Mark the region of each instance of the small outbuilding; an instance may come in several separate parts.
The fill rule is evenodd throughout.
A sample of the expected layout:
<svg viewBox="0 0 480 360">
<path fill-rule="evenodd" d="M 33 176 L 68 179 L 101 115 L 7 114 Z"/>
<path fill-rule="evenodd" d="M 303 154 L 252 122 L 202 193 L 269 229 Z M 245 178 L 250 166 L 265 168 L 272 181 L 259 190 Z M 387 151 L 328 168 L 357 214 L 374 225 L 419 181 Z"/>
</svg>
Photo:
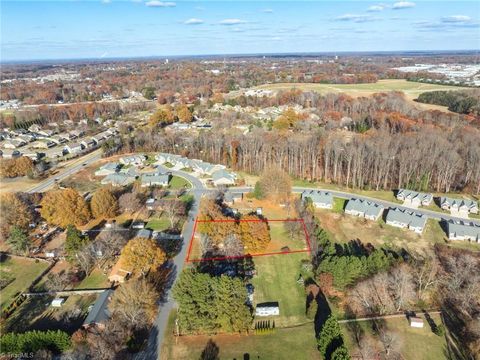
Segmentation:
<svg viewBox="0 0 480 360">
<path fill-rule="evenodd" d="M 257 304 L 255 311 L 255 316 L 261 316 L 259 317 L 268 316 L 274 316 L 279 315 L 279 306 L 278 302 L 270 302 L 266 303 L 263 303 Z"/>
<path fill-rule="evenodd" d="M 56 299 L 52 300 L 51 305 L 53 307 L 58 308 L 62 307 L 63 304 L 65 300 L 64 298 L 54 298 Z"/>
<path fill-rule="evenodd" d="M 422 318 L 416 317 L 410 317 L 409 319 L 410 327 L 419 328 L 423 328 L 424 326 L 424 322 Z"/>
</svg>

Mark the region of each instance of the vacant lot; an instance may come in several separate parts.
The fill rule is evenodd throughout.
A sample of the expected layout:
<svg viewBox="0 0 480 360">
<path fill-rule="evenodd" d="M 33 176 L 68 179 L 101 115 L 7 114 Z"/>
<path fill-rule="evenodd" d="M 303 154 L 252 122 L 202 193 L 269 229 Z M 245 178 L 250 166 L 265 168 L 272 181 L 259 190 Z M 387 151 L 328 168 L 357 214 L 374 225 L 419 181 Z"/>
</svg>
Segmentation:
<svg viewBox="0 0 480 360">
<path fill-rule="evenodd" d="M 301 261 L 309 257 L 305 254 L 300 253 L 298 254 L 286 254 L 258 257 L 254 258 L 255 269 L 257 274 L 251 281 L 254 286 L 254 307 L 259 303 L 268 302 L 279 302 L 280 316 L 264 318 L 260 317 L 255 320 L 274 320 L 277 327 L 293 326 L 303 324 L 308 321 L 305 316 L 306 306 L 306 298 L 304 285 L 296 282 L 300 277 Z"/>
<path fill-rule="evenodd" d="M 410 230 L 393 227 L 386 224 L 382 220 L 376 221 L 372 221 L 340 213 L 336 213 L 326 210 L 317 210 L 316 213 L 320 221 L 321 225 L 330 235 L 332 240 L 336 242 L 343 243 L 353 240 L 359 239 L 364 243 L 371 243 L 376 246 L 380 246 L 385 245 L 391 247 L 400 247 L 417 252 L 431 251 L 432 246 L 436 243 L 445 243 L 445 235 L 438 221 L 429 219 L 423 234 L 417 234 Z"/>
<path fill-rule="evenodd" d="M 338 93 L 342 92 L 354 97 L 363 96 L 369 96 L 375 93 L 393 91 L 403 91 L 407 97 L 412 100 L 418 97 L 419 94 L 429 91 L 450 90 L 467 90 L 468 88 L 462 87 L 421 83 L 417 82 L 412 82 L 400 79 L 393 79 L 391 80 L 380 80 L 376 83 L 360 84 L 327 84 L 305 83 L 289 83 L 267 84 L 255 87 L 261 89 L 282 90 L 286 90 L 294 88 L 306 91 L 315 91 L 323 94 L 330 93 Z"/>
<path fill-rule="evenodd" d="M 446 345 L 445 338 L 435 335 L 426 321 L 424 327 L 420 329 L 416 328 L 411 328 L 406 318 L 392 318 L 384 321 L 384 324 L 393 338 L 392 350 L 396 353 L 402 354 L 399 358 L 405 359 L 434 360 L 446 359 Z M 358 347 L 355 340 L 354 333 L 359 331 L 366 338 L 370 339 L 370 347 L 382 352 L 383 348 L 378 336 L 374 335 L 372 329 L 372 322 L 366 321 L 354 323 L 341 324 L 346 344 L 349 349 L 351 355 L 359 355 Z M 432 315 L 432 319 L 438 326 L 441 322 L 438 315 Z"/>
<path fill-rule="evenodd" d="M 175 338 L 174 331 L 175 312 L 171 312 L 165 338 L 160 356 L 161 359 L 191 360 L 198 360 L 207 343 L 210 339 L 215 343 L 219 350 L 219 359 L 235 359 L 239 360 L 246 359 L 255 360 L 259 359 L 266 360 L 321 360 L 320 355 L 316 348 L 313 324 L 308 324 L 301 326 L 291 328 L 277 329 L 274 334 L 262 335 L 230 335 L 202 336 L 184 336 Z"/>
<path fill-rule="evenodd" d="M 41 274 L 48 266 L 48 263 L 42 261 L 36 262 L 35 260 L 9 257 L 0 263 L 0 273 L 2 277 L 9 277 L 15 279 L 7 286 L 1 290 L 1 295 L 0 304 L 1 308 L 9 304 L 19 292 L 27 290 L 35 278 Z"/>
</svg>

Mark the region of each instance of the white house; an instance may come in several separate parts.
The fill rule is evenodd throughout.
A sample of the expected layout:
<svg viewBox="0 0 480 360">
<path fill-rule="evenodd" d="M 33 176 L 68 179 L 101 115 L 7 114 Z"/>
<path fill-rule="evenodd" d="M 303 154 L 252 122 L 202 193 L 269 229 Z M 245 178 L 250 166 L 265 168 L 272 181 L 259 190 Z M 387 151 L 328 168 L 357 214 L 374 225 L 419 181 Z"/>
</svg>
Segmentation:
<svg viewBox="0 0 480 360">
<path fill-rule="evenodd" d="M 163 174 L 158 172 L 154 172 L 152 173 L 148 173 L 142 174 L 141 179 L 141 187 L 160 186 L 168 186 L 171 177 L 171 173 L 165 173 Z"/>
<path fill-rule="evenodd" d="M 95 176 L 105 176 L 113 174 L 118 172 L 119 168 L 119 164 L 114 162 L 110 162 L 112 163 L 107 163 L 103 165 L 97 170 L 95 172 Z"/>
<path fill-rule="evenodd" d="M 449 240 L 467 240 L 475 242 L 480 242 L 480 224 L 474 222 L 462 221 L 455 221 L 451 220 L 447 222 L 447 231 Z"/>
<path fill-rule="evenodd" d="M 214 186 L 225 185 L 234 185 L 236 180 L 236 174 L 222 169 L 217 171 L 212 174 L 212 182 L 216 185 Z"/>
<path fill-rule="evenodd" d="M 468 217 L 468 213 L 478 214 L 479 211 L 478 204 L 476 201 L 468 199 L 457 199 L 445 197 L 440 197 L 440 205 L 442 209 L 446 210 L 450 210 L 451 213 L 456 215 L 457 214 L 464 217 Z"/>
<path fill-rule="evenodd" d="M 81 152 L 84 148 L 82 144 L 80 143 L 71 143 L 66 145 L 65 144 L 64 150 L 70 154 L 77 154 Z"/>
<path fill-rule="evenodd" d="M 420 206 L 427 206 L 431 204 L 433 200 L 432 194 L 418 192 L 406 189 L 399 189 L 396 198 L 399 200 L 404 202 L 404 206 L 414 207 L 416 208 Z"/>
</svg>

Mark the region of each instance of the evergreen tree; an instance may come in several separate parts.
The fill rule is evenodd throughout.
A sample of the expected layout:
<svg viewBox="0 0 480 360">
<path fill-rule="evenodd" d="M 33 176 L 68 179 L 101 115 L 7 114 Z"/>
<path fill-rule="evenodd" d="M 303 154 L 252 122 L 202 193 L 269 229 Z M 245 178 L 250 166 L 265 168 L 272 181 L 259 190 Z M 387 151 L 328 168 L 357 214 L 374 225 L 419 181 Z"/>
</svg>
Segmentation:
<svg viewBox="0 0 480 360">
<path fill-rule="evenodd" d="M 7 242 L 14 252 L 20 254 L 27 254 L 29 251 L 31 245 L 31 241 L 24 231 L 17 226 L 13 226 L 10 231 L 10 233 L 7 239 Z"/>
</svg>

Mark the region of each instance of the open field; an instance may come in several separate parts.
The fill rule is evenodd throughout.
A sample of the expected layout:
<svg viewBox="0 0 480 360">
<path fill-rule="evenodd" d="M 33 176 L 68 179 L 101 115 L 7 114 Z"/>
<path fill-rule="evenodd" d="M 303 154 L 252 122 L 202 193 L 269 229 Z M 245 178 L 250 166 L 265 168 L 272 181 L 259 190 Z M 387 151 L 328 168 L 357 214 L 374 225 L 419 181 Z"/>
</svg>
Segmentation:
<svg viewBox="0 0 480 360">
<path fill-rule="evenodd" d="M 42 273 L 47 268 L 49 264 L 42 261 L 36 262 L 35 260 L 16 258 L 9 257 L 0 263 L 0 274 L 13 277 L 16 279 L 3 289 L 1 291 L 0 307 L 2 308 L 10 303 L 17 293 L 28 289 L 34 279 Z"/>
<path fill-rule="evenodd" d="M 330 234 L 332 240 L 336 242 L 343 243 L 353 240 L 358 239 L 365 243 L 371 243 L 375 246 L 385 246 L 397 248 L 403 248 L 417 252 L 431 251 L 432 246 L 436 243 L 445 243 L 444 239 L 446 236 L 438 222 L 431 219 L 429 219 L 423 234 L 417 234 L 407 229 L 402 229 L 390 226 L 384 223 L 381 219 L 377 221 L 372 221 L 340 213 L 335 213 L 331 211 L 318 209 L 316 214 L 320 221 L 321 226 Z"/>
<path fill-rule="evenodd" d="M 78 289 L 92 289 L 109 287 L 110 283 L 106 274 L 103 273 L 101 269 L 97 268 L 94 268 L 91 273 L 80 282 L 76 287 Z"/>
<path fill-rule="evenodd" d="M 279 302 L 280 315 L 266 318 L 259 317 L 255 320 L 274 320 L 277 327 L 284 327 L 293 326 L 306 323 L 308 321 L 305 316 L 306 306 L 306 298 L 304 284 L 297 283 L 300 273 L 301 265 L 301 261 L 309 257 L 305 254 L 298 253 L 296 254 L 287 254 L 267 256 L 254 258 L 255 269 L 257 274 L 251 281 L 254 287 L 253 305 L 255 306 L 260 303 L 267 302 Z"/>
<path fill-rule="evenodd" d="M 167 330 L 160 355 L 160 359 L 192 360 L 196 360 L 200 358 L 201 353 L 210 339 L 219 347 L 219 359 L 249 359 L 254 360 L 258 359 L 267 360 L 321 360 L 320 354 L 317 350 L 313 323 L 291 328 L 278 328 L 273 334 L 263 335 L 226 335 L 204 336 L 184 336 L 175 338 L 174 331 L 175 311 L 170 314 Z"/>
<path fill-rule="evenodd" d="M 376 83 L 356 84 L 328 84 L 306 83 L 288 83 L 266 84 L 255 87 L 255 89 L 286 90 L 295 88 L 305 91 L 315 91 L 322 94 L 331 93 L 340 93 L 342 92 L 354 97 L 365 96 L 369 96 L 375 93 L 393 91 L 402 91 L 408 99 L 412 100 L 418 97 L 418 95 L 424 92 L 431 91 L 467 90 L 470 89 L 466 87 L 442 85 L 430 84 L 408 81 L 401 79 L 392 79 L 390 80 L 380 80 Z"/>
<path fill-rule="evenodd" d="M 436 360 L 447 359 L 445 338 L 435 335 L 432 331 L 427 321 L 425 321 L 424 328 L 410 328 L 407 318 L 393 318 L 383 320 L 384 324 L 392 334 L 394 338 L 392 349 L 397 353 L 401 353 L 401 359 Z M 383 351 L 382 344 L 379 342 L 378 337 L 373 334 L 371 321 L 365 321 L 354 323 L 340 324 L 344 335 L 345 342 L 349 350 L 351 355 L 358 355 L 359 353 L 353 333 L 355 328 L 373 341 L 370 347 L 375 346 L 376 350 Z M 441 324 L 440 315 L 431 315 L 432 319 L 436 325 Z"/>
<path fill-rule="evenodd" d="M 26 192 L 31 188 L 39 183 L 41 181 L 34 179 L 30 179 L 26 177 L 8 178 L 2 178 L 0 181 L 0 193 L 15 192 Z"/>
</svg>

